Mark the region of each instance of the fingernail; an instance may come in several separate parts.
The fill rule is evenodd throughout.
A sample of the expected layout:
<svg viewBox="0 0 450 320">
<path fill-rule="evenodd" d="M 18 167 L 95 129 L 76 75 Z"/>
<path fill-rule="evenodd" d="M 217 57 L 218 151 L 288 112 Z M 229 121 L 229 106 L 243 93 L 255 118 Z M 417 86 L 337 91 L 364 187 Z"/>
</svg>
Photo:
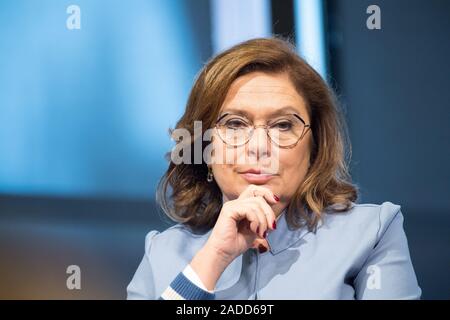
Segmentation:
<svg viewBox="0 0 450 320">
<path fill-rule="evenodd" d="M 276 221 L 274 221 L 272 227 L 274 229 L 276 229 Z"/>
<path fill-rule="evenodd" d="M 266 238 L 267 234 L 267 231 L 264 231 L 263 236 L 263 238 Z"/>
<path fill-rule="evenodd" d="M 280 200 L 278 196 L 274 195 L 274 197 L 275 201 L 279 202 Z"/>
<path fill-rule="evenodd" d="M 259 253 L 263 253 L 267 251 L 267 248 L 262 245 L 259 245 L 258 247 Z"/>
</svg>

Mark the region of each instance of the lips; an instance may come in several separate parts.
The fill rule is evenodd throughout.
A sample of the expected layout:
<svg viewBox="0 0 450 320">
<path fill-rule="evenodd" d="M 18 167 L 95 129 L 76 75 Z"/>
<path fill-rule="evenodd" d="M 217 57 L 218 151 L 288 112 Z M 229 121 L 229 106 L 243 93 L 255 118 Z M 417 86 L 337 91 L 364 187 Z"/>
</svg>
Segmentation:
<svg viewBox="0 0 450 320">
<path fill-rule="evenodd" d="M 253 168 L 247 170 L 239 172 L 240 176 L 244 179 L 249 183 L 254 184 L 265 184 L 271 180 L 277 174 L 270 173 L 268 170 Z"/>
<path fill-rule="evenodd" d="M 246 170 L 240 171 L 238 172 L 241 174 L 269 174 L 274 175 L 274 173 L 267 169 L 251 168 Z"/>
</svg>

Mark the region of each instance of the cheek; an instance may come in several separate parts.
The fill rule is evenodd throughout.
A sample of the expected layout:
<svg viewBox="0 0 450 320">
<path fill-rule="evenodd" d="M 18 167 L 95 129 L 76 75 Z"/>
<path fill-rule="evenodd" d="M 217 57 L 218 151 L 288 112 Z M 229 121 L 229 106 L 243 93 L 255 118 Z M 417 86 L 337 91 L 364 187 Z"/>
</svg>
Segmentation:
<svg viewBox="0 0 450 320">
<path fill-rule="evenodd" d="M 293 183 L 298 185 L 304 177 L 308 169 L 309 163 L 309 152 L 303 148 L 299 147 L 297 150 L 297 148 L 286 150 L 280 151 L 280 173 L 284 181 L 289 184 Z"/>
<path fill-rule="evenodd" d="M 213 146 L 211 154 L 212 156 L 212 166 L 214 174 L 216 180 L 219 185 L 225 185 L 231 182 L 235 177 L 233 164 L 236 158 L 236 151 L 232 148 L 228 148 L 219 137 L 214 137 L 212 141 Z"/>
<path fill-rule="evenodd" d="M 240 180 L 238 175 L 234 169 L 234 165 L 220 164 L 213 164 L 212 167 L 214 173 L 214 177 L 215 181 L 226 198 L 231 199 L 236 199 L 244 190 L 246 186 L 243 181 Z"/>
</svg>

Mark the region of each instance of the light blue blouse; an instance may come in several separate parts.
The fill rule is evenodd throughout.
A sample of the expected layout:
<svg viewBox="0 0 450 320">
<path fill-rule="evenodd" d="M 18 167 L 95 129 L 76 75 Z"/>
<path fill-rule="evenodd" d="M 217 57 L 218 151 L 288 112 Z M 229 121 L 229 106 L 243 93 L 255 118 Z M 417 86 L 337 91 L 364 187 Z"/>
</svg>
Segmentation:
<svg viewBox="0 0 450 320">
<path fill-rule="evenodd" d="M 347 212 L 339 213 L 324 212 L 324 218 L 315 233 L 303 228 L 293 231 L 288 227 L 284 211 L 278 220 L 276 230 L 269 232 L 267 239 L 271 250 L 261 254 L 256 249 L 251 249 L 236 258 L 225 270 L 218 281 L 214 293 L 214 299 L 420 299 L 421 293 L 411 261 L 406 237 L 403 227 L 403 216 L 399 206 L 387 201 L 380 205 L 370 204 L 355 204 Z M 177 277 L 178 282 L 182 272 L 209 237 L 211 230 L 205 234 L 195 236 L 185 225 L 177 224 L 162 232 L 152 231 L 146 236 L 144 257 L 127 289 L 128 299 L 158 299 Z"/>
</svg>

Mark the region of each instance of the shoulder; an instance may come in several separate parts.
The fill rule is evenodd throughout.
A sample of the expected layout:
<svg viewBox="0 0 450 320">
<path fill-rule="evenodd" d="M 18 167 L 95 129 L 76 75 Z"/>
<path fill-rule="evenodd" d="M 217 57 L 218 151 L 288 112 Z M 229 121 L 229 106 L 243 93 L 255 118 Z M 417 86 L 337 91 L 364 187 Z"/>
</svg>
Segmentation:
<svg viewBox="0 0 450 320">
<path fill-rule="evenodd" d="M 129 293 L 128 297 L 139 297 L 150 298 L 159 297 L 162 293 L 179 273 L 184 269 L 207 238 L 207 234 L 199 235 L 193 233 L 185 226 L 181 224 L 177 224 L 161 232 L 157 230 L 152 230 L 148 232 L 145 238 L 145 254 L 127 290 Z"/>
<path fill-rule="evenodd" d="M 182 224 L 176 224 L 161 232 L 156 230 L 149 231 L 145 238 L 145 253 L 149 256 L 162 256 L 169 257 L 173 253 L 178 253 L 178 257 L 185 256 L 187 258 L 191 257 L 207 240 L 209 232 L 201 234 L 195 234 L 186 226 Z"/>
<path fill-rule="evenodd" d="M 352 215 L 355 220 L 359 220 L 364 221 L 371 224 L 375 224 L 378 228 L 377 237 L 381 237 L 382 235 L 395 219 L 401 219 L 403 222 L 403 216 L 401 210 L 401 206 L 388 201 L 381 204 L 355 204 L 352 210 Z"/>
<path fill-rule="evenodd" d="M 351 207 L 347 211 L 341 212 L 333 211 L 332 206 L 328 208 L 325 212 L 327 217 L 340 217 L 340 219 L 347 221 L 363 222 L 374 223 L 372 222 L 378 223 L 382 226 L 390 223 L 396 216 L 401 215 L 401 206 L 388 201 L 381 204 L 363 203 L 352 203 Z"/>
<path fill-rule="evenodd" d="M 401 210 L 401 206 L 388 201 L 381 204 L 363 203 L 359 204 L 353 203 L 351 208 L 344 212 L 334 212 L 331 210 L 327 210 L 324 218 L 323 225 L 349 237 L 354 236 L 360 239 L 365 238 L 373 242 L 377 242 L 391 225 L 394 220 L 398 222 L 394 225 L 402 227 L 403 217 Z"/>
</svg>

